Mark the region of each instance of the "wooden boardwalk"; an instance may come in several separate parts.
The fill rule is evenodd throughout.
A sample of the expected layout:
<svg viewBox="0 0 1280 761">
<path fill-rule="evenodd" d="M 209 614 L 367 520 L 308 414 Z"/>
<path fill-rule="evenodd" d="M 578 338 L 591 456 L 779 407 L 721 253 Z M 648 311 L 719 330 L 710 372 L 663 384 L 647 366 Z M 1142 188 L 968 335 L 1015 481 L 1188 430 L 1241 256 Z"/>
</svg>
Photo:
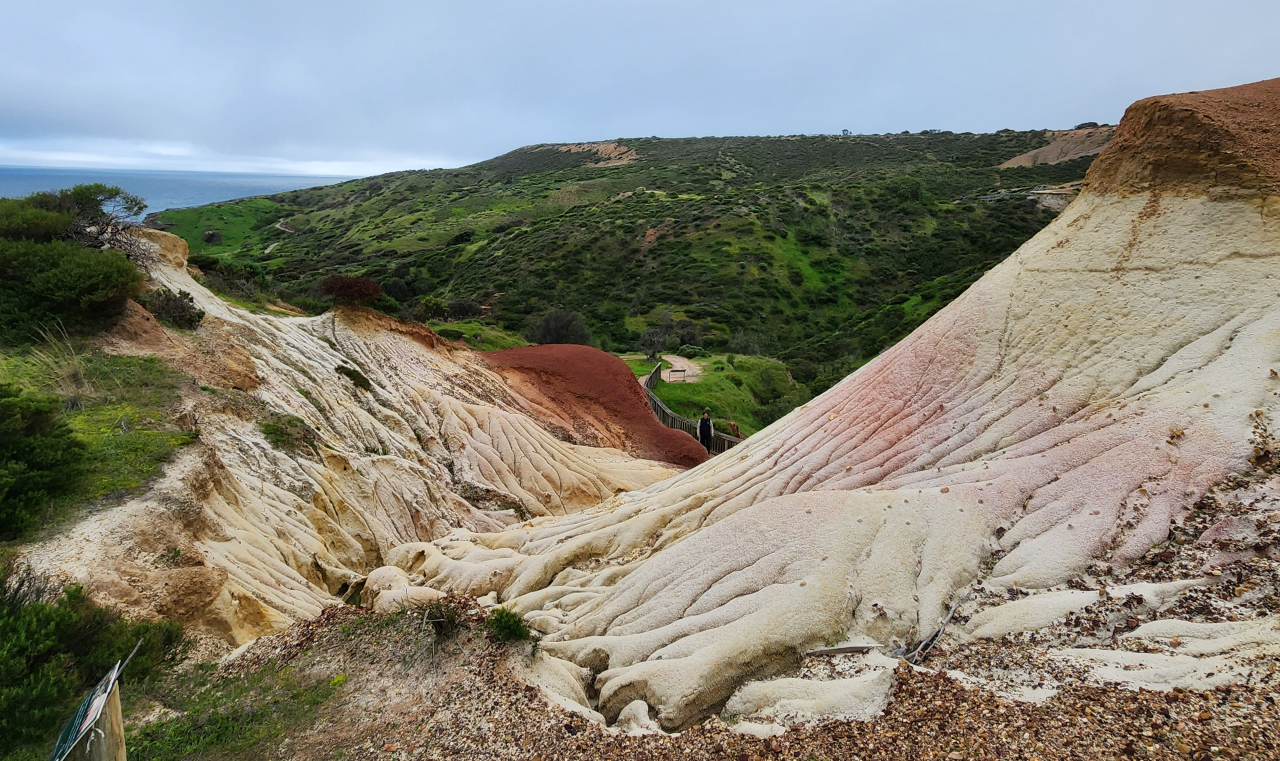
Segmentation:
<svg viewBox="0 0 1280 761">
<path fill-rule="evenodd" d="M 659 421 L 667 427 L 684 431 L 692 436 L 696 440 L 698 436 L 698 423 L 675 413 L 660 400 L 653 391 L 660 379 L 662 363 L 660 361 L 652 372 L 643 380 L 643 385 L 652 408 Z M 713 456 L 724 452 L 744 440 L 716 431 L 713 435 L 710 451 Z"/>
</svg>

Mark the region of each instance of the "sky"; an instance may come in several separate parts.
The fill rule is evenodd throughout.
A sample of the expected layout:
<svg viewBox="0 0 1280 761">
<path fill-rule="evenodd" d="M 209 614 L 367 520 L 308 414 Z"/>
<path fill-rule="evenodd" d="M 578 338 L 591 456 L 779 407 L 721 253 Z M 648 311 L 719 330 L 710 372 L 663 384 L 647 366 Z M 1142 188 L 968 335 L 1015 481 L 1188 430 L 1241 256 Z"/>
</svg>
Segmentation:
<svg viewBox="0 0 1280 761">
<path fill-rule="evenodd" d="M 1117 123 L 1127 105 L 1144 96 L 1234 85 L 1280 76 L 1280 3 L 1274 0 L 1007 2 L 729 0 L 391 2 L 387 1 L 115 2 L 0 0 L 6 30 L 0 50 L 0 165 L 192 170 L 361 176 L 394 170 L 462 166 L 530 144 L 619 138 L 884 132 L 1064 128 L 1086 121 Z"/>
</svg>

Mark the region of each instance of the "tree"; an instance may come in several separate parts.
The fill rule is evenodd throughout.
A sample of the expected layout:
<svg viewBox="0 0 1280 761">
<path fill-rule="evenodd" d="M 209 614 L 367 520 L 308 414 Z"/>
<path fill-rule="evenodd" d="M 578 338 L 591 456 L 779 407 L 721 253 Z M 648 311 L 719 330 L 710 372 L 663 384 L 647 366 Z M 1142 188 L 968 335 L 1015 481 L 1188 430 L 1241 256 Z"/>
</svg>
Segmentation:
<svg viewBox="0 0 1280 761">
<path fill-rule="evenodd" d="M 151 247 L 131 233 L 136 226 L 135 220 L 146 210 L 145 200 L 118 187 L 95 183 L 78 185 L 68 189 L 35 193 L 23 200 L 38 209 L 66 216 L 70 220 L 65 232 L 73 239 L 87 247 L 98 249 L 113 248 L 122 252 L 131 260 L 140 262 L 152 255 Z"/>
<path fill-rule="evenodd" d="M 332 298 L 336 304 L 367 304 L 376 300 L 383 295 L 382 290 L 375 281 L 367 277 L 331 274 L 321 283 L 321 291 Z"/>
<path fill-rule="evenodd" d="M 555 309 L 546 314 L 530 336 L 530 340 L 539 344 L 570 344 L 591 345 L 592 341 L 583 316 L 577 312 Z"/>
<path fill-rule="evenodd" d="M 670 315 L 664 313 L 662 321 L 659 325 L 649 327 L 637 343 L 637 348 L 645 353 L 650 360 L 656 360 L 661 352 L 666 348 L 667 341 L 674 328 Z"/>
</svg>

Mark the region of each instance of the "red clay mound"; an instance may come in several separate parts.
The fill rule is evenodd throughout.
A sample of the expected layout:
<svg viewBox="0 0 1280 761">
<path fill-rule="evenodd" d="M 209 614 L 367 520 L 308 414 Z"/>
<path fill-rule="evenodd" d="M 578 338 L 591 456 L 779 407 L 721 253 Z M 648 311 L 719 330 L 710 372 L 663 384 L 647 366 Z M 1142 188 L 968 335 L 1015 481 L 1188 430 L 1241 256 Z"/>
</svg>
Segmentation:
<svg viewBox="0 0 1280 761">
<path fill-rule="evenodd" d="M 505 378 L 513 393 L 528 405 L 530 413 L 554 428 L 563 431 L 576 443 L 622 449 L 636 456 L 690 468 L 708 459 L 706 451 L 688 434 L 665 427 L 655 417 L 642 388 L 627 365 L 616 357 L 591 347 L 561 344 L 524 347 L 482 354 L 490 365 Z"/>
</svg>

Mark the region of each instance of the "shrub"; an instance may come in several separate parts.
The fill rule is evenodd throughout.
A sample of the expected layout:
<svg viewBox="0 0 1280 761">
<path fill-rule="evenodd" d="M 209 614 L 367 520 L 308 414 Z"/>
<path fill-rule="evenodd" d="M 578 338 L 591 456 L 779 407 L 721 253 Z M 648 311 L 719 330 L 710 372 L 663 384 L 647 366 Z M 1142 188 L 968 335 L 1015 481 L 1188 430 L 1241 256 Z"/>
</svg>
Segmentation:
<svg viewBox="0 0 1280 761">
<path fill-rule="evenodd" d="M 470 243 L 474 237 L 474 230 L 464 230 L 456 234 L 446 241 L 445 245 L 448 246 L 462 245 Z"/>
<path fill-rule="evenodd" d="M 399 302 L 403 302 L 410 299 L 412 295 L 408 285 L 402 278 L 397 277 L 393 277 L 381 283 L 381 287 L 384 293 Z"/>
<path fill-rule="evenodd" d="M 431 603 L 424 608 L 424 619 L 432 628 L 437 640 L 442 642 L 452 638 L 468 626 L 468 622 L 464 614 L 455 607 L 444 601 L 437 601 Z"/>
<path fill-rule="evenodd" d="M 359 370 L 353 367 L 343 366 L 339 366 L 334 369 L 339 373 L 347 377 L 358 387 L 367 391 L 372 390 L 372 384 L 364 374 Z"/>
<path fill-rule="evenodd" d="M 374 301 L 383 295 L 382 290 L 375 281 L 367 277 L 331 274 L 321 284 L 321 291 L 339 304 L 362 304 Z"/>
<path fill-rule="evenodd" d="M 479 317 L 484 314 L 480 304 L 471 300 L 456 300 L 449 302 L 446 312 L 446 318 L 452 320 L 458 320 Z"/>
<path fill-rule="evenodd" d="M 265 420 L 259 421 L 258 425 L 260 430 L 272 446 L 283 451 L 296 451 L 304 446 L 308 446 L 314 443 L 316 439 L 315 431 L 302 419 L 296 416 L 276 413 L 270 413 Z"/>
<path fill-rule="evenodd" d="M 0 240 L 0 337 L 20 341 L 30 340 L 41 326 L 61 322 L 70 331 L 100 327 L 106 317 L 119 313 L 128 299 L 140 291 L 144 277 L 119 251 L 90 249 L 70 240 L 57 240 L 44 243 L 28 240 Z"/>
<path fill-rule="evenodd" d="M 62 400 L 56 396 L 23 390 L 4 383 L 0 388 L 0 539 L 14 538 L 32 526 L 51 498 L 73 489 L 81 473 L 86 448 L 61 418 Z"/>
<path fill-rule="evenodd" d="M 422 322 L 443 317 L 448 309 L 448 304 L 442 299 L 428 295 L 421 298 L 412 305 L 410 313 L 413 318 Z"/>
<path fill-rule="evenodd" d="M 142 293 L 137 299 L 140 304 L 150 312 L 161 322 L 169 326 L 194 331 L 199 325 L 205 315 L 204 311 L 196 307 L 192 295 L 185 291 L 180 291 L 176 294 L 165 288 L 159 288 Z"/>
<path fill-rule="evenodd" d="M 576 312 L 555 309 L 547 313 L 531 333 L 530 341 L 540 344 L 568 344 L 591 345 L 591 336 L 586 326 L 584 317 Z"/>
<path fill-rule="evenodd" d="M 701 357 L 709 356 L 708 352 L 703 347 L 686 344 L 680 346 L 676 352 L 679 356 L 690 359 Z"/>
<path fill-rule="evenodd" d="M 484 625 L 491 635 L 500 642 L 507 643 L 529 640 L 533 634 L 521 616 L 511 610 L 501 607 L 494 610 L 485 621 Z"/>
<path fill-rule="evenodd" d="M 151 680 L 183 654 L 182 628 L 172 621 L 130 622 L 92 602 L 80 587 L 70 586 L 62 590 L 28 571 L 15 572 L 11 565 L 0 569 L 0 753 L 26 743 L 47 740 L 68 717 L 77 700 L 118 661 L 124 659 L 141 639 L 141 646 L 121 678 L 131 682 Z"/>
</svg>

